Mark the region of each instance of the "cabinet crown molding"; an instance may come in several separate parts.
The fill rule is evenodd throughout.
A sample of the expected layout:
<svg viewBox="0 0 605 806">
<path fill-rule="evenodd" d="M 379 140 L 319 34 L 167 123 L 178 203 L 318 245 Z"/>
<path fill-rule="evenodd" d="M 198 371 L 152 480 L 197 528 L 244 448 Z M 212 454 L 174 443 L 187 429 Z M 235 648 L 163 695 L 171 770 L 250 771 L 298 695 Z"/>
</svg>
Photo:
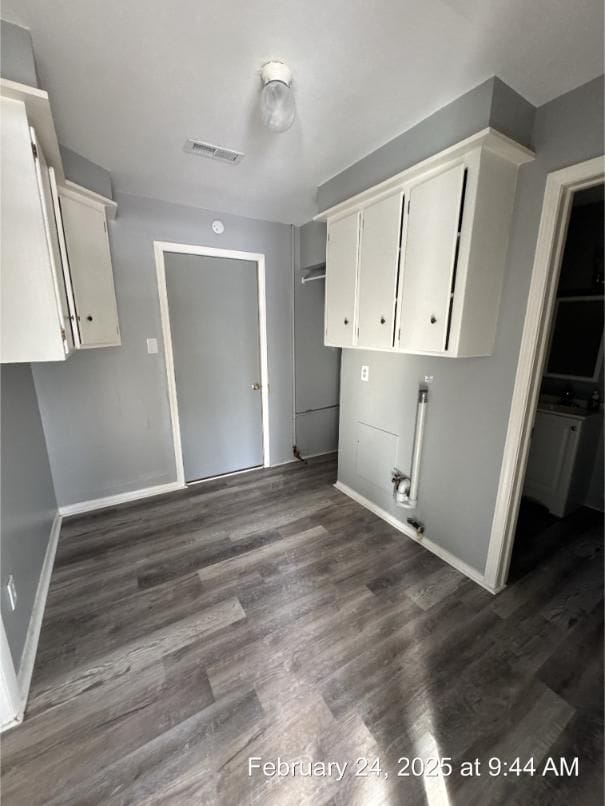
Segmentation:
<svg viewBox="0 0 605 806">
<path fill-rule="evenodd" d="M 108 219 L 112 219 L 116 218 L 118 206 L 116 201 L 95 192 L 70 180 L 66 179 L 59 187 L 59 194 L 64 197 L 71 198 L 96 208 L 100 210 L 104 210 Z"/>
<path fill-rule="evenodd" d="M 312 220 L 317 221 L 325 221 L 363 207 L 380 196 L 394 192 L 419 176 L 426 173 L 462 156 L 475 148 L 483 148 L 508 161 L 515 166 L 519 166 L 535 159 L 535 152 L 491 127 L 487 127 L 473 135 L 369 188 L 358 193 L 317 214 Z"/>
<path fill-rule="evenodd" d="M 58 141 L 49 100 L 48 93 L 43 90 L 6 79 L 0 77 L 0 97 L 22 102 L 25 106 L 28 120 L 35 130 L 49 166 L 53 167 L 58 182 L 62 183 L 65 179 Z"/>
</svg>

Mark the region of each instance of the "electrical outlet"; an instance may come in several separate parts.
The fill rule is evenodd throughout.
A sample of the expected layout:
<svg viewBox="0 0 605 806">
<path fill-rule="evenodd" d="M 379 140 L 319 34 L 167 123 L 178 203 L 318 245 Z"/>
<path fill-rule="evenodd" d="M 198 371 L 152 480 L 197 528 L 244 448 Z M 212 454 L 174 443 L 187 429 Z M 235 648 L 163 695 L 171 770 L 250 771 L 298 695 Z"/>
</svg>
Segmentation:
<svg viewBox="0 0 605 806">
<path fill-rule="evenodd" d="M 361 368 L 361 381 L 368 382 L 369 380 L 369 366 L 367 365 L 362 365 Z"/>
<path fill-rule="evenodd" d="M 433 382 L 434 378 L 434 376 L 432 375 L 425 375 L 424 377 L 424 381 L 426 384 L 430 384 Z"/>
<path fill-rule="evenodd" d="M 6 587 L 10 607 L 12 611 L 15 611 L 17 603 L 17 592 L 15 583 L 13 575 L 11 574 L 8 579 Z"/>
<path fill-rule="evenodd" d="M 147 350 L 148 354 L 158 354 L 158 343 L 156 338 L 147 338 Z"/>
</svg>

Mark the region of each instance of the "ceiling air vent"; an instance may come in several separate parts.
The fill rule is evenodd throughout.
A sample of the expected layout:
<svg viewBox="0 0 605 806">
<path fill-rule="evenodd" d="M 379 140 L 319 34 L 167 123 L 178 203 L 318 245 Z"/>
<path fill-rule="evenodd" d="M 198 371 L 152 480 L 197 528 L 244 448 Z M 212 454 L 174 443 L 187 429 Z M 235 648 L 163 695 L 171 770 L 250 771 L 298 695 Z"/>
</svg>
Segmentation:
<svg viewBox="0 0 605 806">
<path fill-rule="evenodd" d="M 225 162 L 234 165 L 239 164 L 245 155 L 241 152 L 228 149 L 209 143 L 197 140 L 189 139 L 185 142 L 184 149 L 185 152 Z"/>
</svg>

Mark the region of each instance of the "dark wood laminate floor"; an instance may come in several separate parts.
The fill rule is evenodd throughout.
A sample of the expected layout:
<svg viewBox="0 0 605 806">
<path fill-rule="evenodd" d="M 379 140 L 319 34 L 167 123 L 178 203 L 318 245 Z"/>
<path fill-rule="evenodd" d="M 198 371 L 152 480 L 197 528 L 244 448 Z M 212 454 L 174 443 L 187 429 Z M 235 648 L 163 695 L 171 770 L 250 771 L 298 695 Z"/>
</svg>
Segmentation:
<svg viewBox="0 0 605 806">
<path fill-rule="evenodd" d="M 263 804 L 373 805 L 598 804 L 602 803 L 602 532 L 599 521 L 581 514 L 543 564 L 494 598 L 333 488 L 336 466 L 331 458 L 219 480 L 164 497 L 64 521 L 25 723 L 2 737 L 2 792 L 4 804 Z M 343 778 L 247 775 L 251 758 L 349 763 Z M 400 757 L 450 757 L 454 773 L 444 776 L 397 776 Z M 489 776 L 489 757 L 510 761 L 535 759 L 536 774 Z M 547 758 L 579 758 L 579 776 L 541 775 Z M 356 758 L 380 759 L 382 773 L 356 777 Z M 461 764 L 479 758 L 481 775 L 461 777 Z"/>
</svg>

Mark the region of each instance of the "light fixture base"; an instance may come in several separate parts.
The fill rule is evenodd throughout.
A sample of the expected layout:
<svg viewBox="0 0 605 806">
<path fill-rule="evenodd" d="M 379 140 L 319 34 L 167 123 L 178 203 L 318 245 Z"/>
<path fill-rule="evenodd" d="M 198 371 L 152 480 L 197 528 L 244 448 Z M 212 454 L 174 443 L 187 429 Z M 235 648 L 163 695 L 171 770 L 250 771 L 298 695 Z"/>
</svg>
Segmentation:
<svg viewBox="0 0 605 806">
<path fill-rule="evenodd" d="M 264 85 L 265 85 L 272 81 L 278 81 L 290 87 L 292 80 L 292 75 L 290 69 L 285 63 L 277 61 L 270 61 L 263 65 L 261 69 L 261 78 Z"/>
</svg>

